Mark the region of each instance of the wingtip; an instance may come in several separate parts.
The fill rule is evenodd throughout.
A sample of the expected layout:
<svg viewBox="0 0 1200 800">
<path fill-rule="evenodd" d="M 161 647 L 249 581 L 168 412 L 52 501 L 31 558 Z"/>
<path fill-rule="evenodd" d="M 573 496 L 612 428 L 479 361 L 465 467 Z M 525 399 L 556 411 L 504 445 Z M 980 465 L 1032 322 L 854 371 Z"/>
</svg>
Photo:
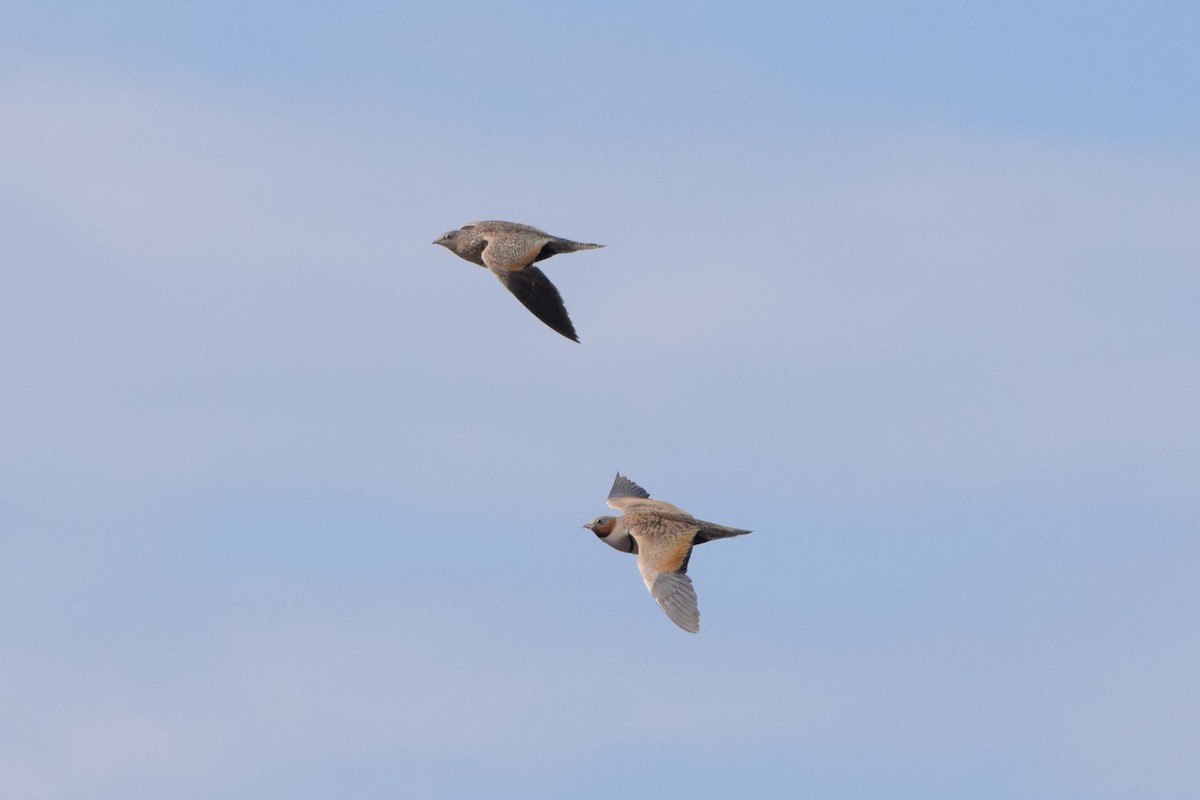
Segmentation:
<svg viewBox="0 0 1200 800">
<path fill-rule="evenodd" d="M 547 318 L 542 314 L 530 309 L 539 320 L 552 330 L 564 337 L 576 343 L 580 341 L 573 325 L 566 313 L 565 307 L 562 308 L 563 317 L 559 319 Z"/>
<path fill-rule="evenodd" d="M 691 633 L 698 633 L 700 626 L 700 616 L 695 592 L 691 580 L 684 572 L 659 574 L 650 588 L 652 595 L 668 618 L 681 629 Z"/>
<path fill-rule="evenodd" d="M 649 499 L 649 495 L 647 491 L 635 482 L 618 472 L 615 478 L 608 497 L 609 500 L 625 497 L 635 497 L 643 499 Z"/>
</svg>

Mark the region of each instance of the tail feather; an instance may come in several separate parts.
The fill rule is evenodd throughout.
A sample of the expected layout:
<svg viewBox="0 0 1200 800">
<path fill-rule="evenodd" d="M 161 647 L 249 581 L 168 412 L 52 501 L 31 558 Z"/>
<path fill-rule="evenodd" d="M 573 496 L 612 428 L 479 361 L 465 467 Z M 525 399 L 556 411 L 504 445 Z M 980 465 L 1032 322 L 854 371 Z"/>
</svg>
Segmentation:
<svg viewBox="0 0 1200 800">
<path fill-rule="evenodd" d="M 543 246 L 536 257 L 534 258 L 534 262 L 543 260 L 557 254 L 574 252 L 584 250 L 603 248 L 605 245 L 590 243 L 584 243 L 563 239 L 554 239 Z"/>
<path fill-rule="evenodd" d="M 704 543 L 716 539 L 726 538 L 743 535 L 751 533 L 751 531 L 716 524 L 705 521 L 697 520 L 700 527 L 698 532 L 694 540 L 695 544 Z"/>
</svg>

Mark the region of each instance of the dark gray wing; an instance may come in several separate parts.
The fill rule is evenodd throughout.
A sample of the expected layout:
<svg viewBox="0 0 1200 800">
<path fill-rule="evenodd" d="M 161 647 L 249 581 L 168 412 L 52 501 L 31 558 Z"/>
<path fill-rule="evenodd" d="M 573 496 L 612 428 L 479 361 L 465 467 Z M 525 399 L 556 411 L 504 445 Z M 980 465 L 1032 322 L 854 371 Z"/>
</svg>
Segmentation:
<svg viewBox="0 0 1200 800">
<path fill-rule="evenodd" d="M 574 341 L 579 341 L 559 292 L 544 274 L 536 267 L 529 266 L 518 270 L 494 270 L 495 274 L 510 292 L 531 312 L 540 320 L 560 334 Z"/>
<path fill-rule="evenodd" d="M 629 497 L 634 497 L 642 499 L 649 499 L 648 492 L 628 478 L 618 473 L 615 479 L 607 499 L 610 500 Z"/>
</svg>

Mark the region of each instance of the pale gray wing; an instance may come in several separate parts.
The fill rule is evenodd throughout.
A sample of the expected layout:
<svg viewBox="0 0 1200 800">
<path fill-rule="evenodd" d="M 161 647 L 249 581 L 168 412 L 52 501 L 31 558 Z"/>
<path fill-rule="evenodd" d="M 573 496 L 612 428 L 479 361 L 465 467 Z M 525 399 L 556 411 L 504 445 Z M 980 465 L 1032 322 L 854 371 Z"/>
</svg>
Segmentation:
<svg viewBox="0 0 1200 800">
<path fill-rule="evenodd" d="M 696 594 L 691 579 L 683 572 L 659 573 L 650 588 L 652 595 L 672 622 L 687 632 L 695 633 L 699 631 L 699 614 Z"/>
<path fill-rule="evenodd" d="M 492 269 L 503 284 L 524 306 L 546 325 L 562 335 L 574 341 L 579 341 L 559 292 L 544 274 L 536 267 L 528 266 L 523 269 L 511 271 Z"/>
<path fill-rule="evenodd" d="M 696 596 L 692 583 L 686 572 L 692 549 L 692 532 L 658 536 L 639 535 L 638 531 L 631 531 L 639 545 L 638 566 L 643 578 L 652 595 L 669 618 L 680 627 L 689 632 L 697 632 L 699 628 L 699 614 Z"/>
</svg>

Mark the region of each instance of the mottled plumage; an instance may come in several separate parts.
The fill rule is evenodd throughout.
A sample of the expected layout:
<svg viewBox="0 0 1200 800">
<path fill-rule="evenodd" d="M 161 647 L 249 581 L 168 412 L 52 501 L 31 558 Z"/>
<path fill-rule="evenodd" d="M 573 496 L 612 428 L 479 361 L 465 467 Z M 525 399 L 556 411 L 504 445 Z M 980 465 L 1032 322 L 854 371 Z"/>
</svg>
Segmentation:
<svg viewBox="0 0 1200 800">
<path fill-rule="evenodd" d="M 751 532 L 699 520 L 670 503 L 651 499 L 646 491 L 629 479 L 618 473 L 608 497 L 608 505 L 622 513 L 619 517 L 601 516 L 584 526 L 595 533 L 603 542 L 620 551 L 638 555 L 638 566 L 647 587 L 669 618 L 682 629 L 693 633 L 699 631 L 699 614 L 695 592 L 686 571 L 693 547 L 715 539 L 742 535 Z"/>
<path fill-rule="evenodd" d="M 499 221 L 482 221 L 465 225 L 459 229 L 445 233 L 434 242 L 447 248 L 464 259 L 489 269 L 526 308 L 551 328 L 574 341 L 578 339 L 559 292 L 540 269 L 532 265 L 557 254 L 600 248 L 604 245 L 577 242 L 551 235 L 539 229 L 523 224 Z"/>
</svg>

